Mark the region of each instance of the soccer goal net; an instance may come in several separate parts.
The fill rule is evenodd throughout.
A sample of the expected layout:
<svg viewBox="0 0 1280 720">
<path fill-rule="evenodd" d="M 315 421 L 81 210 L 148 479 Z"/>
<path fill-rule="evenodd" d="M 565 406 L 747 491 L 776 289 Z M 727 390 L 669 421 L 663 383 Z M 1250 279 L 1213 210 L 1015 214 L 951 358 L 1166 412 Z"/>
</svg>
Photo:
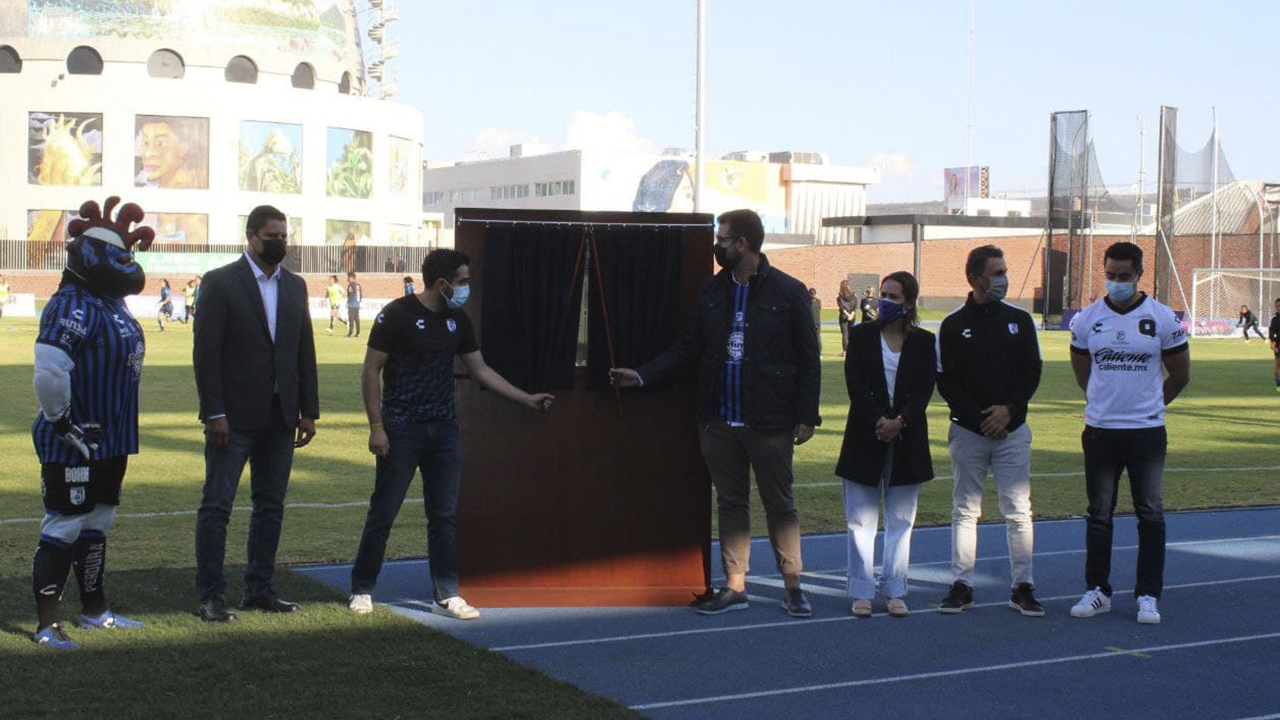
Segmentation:
<svg viewBox="0 0 1280 720">
<path fill-rule="evenodd" d="M 1271 315 L 1274 301 L 1280 297 L 1280 269 L 1227 269 L 1207 270 L 1202 269 L 1193 271 L 1192 306 L 1190 321 L 1192 337 L 1225 337 L 1241 333 L 1240 319 L 1243 308 L 1251 309 L 1264 335 Z"/>
</svg>

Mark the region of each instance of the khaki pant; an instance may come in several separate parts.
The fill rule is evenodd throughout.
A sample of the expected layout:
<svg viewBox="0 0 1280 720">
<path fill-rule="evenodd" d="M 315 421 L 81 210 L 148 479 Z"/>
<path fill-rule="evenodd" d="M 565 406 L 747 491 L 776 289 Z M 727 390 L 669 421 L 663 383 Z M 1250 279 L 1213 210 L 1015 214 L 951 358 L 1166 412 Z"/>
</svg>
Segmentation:
<svg viewBox="0 0 1280 720">
<path fill-rule="evenodd" d="M 952 525 L 952 570 L 954 579 L 972 587 L 977 553 L 977 521 L 981 514 L 984 483 L 989 469 L 994 477 L 1000 511 L 1005 519 L 1011 571 L 1011 585 L 1015 588 L 1022 583 L 1033 583 L 1032 562 L 1034 538 L 1031 504 L 1031 490 L 1029 477 L 1032 435 L 1029 425 L 1025 423 L 1002 440 L 993 440 L 952 423 L 949 432 L 949 448 L 954 479 Z"/>
<path fill-rule="evenodd" d="M 701 451 L 717 493 L 722 562 L 726 574 L 747 573 L 751 544 L 749 503 L 751 470 L 755 475 L 759 494 L 765 508 L 769 534 L 779 572 L 786 574 L 799 574 L 802 569 L 798 515 L 792 495 L 793 435 L 791 429 L 758 429 L 734 427 L 716 418 L 703 426 L 700 435 Z"/>
</svg>

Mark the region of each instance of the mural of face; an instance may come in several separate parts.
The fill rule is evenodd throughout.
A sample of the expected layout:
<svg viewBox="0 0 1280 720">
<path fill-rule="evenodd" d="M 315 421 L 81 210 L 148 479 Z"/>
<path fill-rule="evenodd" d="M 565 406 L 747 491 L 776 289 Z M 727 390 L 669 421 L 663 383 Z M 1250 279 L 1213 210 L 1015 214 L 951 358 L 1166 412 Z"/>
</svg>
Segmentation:
<svg viewBox="0 0 1280 720">
<path fill-rule="evenodd" d="M 143 175 L 149 184 L 155 184 L 161 187 L 184 187 L 186 173 L 183 172 L 188 146 L 166 122 L 155 122 L 143 125 L 140 131 Z"/>
</svg>

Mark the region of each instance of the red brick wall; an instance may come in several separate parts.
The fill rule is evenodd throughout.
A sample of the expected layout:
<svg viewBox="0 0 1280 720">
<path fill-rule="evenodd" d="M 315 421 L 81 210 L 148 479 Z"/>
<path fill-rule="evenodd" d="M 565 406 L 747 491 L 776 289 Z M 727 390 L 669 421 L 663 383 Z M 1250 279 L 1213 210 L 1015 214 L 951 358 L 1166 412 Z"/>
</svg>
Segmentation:
<svg viewBox="0 0 1280 720">
<path fill-rule="evenodd" d="M 1009 299 L 1031 301 L 1042 284 L 1043 267 L 1037 247 L 1043 241 L 1040 235 L 1033 236 L 928 240 L 922 242 L 921 283 L 922 306 L 929 307 L 964 296 L 970 291 L 963 268 L 968 254 L 975 247 L 993 243 L 1004 250 L 1010 277 Z M 854 245 L 834 245 L 778 250 L 766 253 L 771 263 L 811 287 L 817 288 L 825 306 L 833 303 L 841 281 L 851 273 L 872 273 L 880 277 L 899 270 L 913 271 L 913 247 L 911 243 L 874 243 Z"/>
<path fill-rule="evenodd" d="M 921 283 L 922 306 L 940 309 L 941 301 L 965 296 L 969 289 L 964 274 L 964 263 L 970 249 L 985 244 L 995 244 L 1005 251 L 1010 277 L 1009 299 L 1028 302 L 1041 296 L 1043 280 L 1043 235 L 1033 236 L 931 240 L 922 242 Z M 768 253 L 771 263 L 818 290 L 826 307 L 833 303 L 840 282 L 851 273 L 873 273 L 881 277 L 897 270 L 913 270 L 913 255 L 911 243 L 822 246 L 777 250 Z M 1075 271 L 1081 283 L 1081 296 L 1086 303 L 1106 293 L 1103 272 L 1105 250 L 1114 242 L 1130 240 L 1128 235 L 1095 235 L 1092 240 L 1092 252 L 1079 253 L 1081 267 Z M 1178 277 L 1189 304 L 1192 292 L 1192 276 L 1195 269 L 1210 267 L 1210 237 L 1201 235 L 1176 237 L 1174 257 Z M 1257 234 L 1220 236 L 1218 263 L 1220 267 L 1254 268 L 1259 265 Z M 1144 272 L 1139 288 L 1149 293 L 1153 291 L 1155 252 L 1155 238 L 1139 236 L 1136 243 L 1144 250 Z M 1175 309 L 1185 309 L 1176 281 L 1171 286 L 1168 302 Z M 1271 238 L 1264 238 L 1263 267 L 1280 266 L 1280 262 L 1273 261 L 1267 245 Z M 1055 249 L 1064 249 L 1066 240 L 1055 233 Z"/>
</svg>

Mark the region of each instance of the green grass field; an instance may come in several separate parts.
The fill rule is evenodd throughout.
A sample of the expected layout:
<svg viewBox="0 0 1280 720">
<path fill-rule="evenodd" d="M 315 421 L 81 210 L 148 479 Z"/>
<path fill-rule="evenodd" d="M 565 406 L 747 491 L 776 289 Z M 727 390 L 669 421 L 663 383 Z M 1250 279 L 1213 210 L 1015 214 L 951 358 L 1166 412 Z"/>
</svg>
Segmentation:
<svg viewBox="0 0 1280 720">
<path fill-rule="evenodd" d="M 289 572 L 279 573 L 281 594 L 306 605 L 301 615 L 281 618 L 246 615 L 237 626 L 206 627 L 192 615 L 194 514 L 119 519 L 111 534 L 108 591 L 118 607 L 148 621 L 149 629 L 132 633 L 74 633 L 87 650 L 64 657 L 39 650 L 28 639 L 34 620 L 29 564 L 41 514 L 38 469 L 28 432 L 36 407 L 30 384 L 35 320 L 6 319 L 0 329 L 0 385 L 6 397 L 0 412 L 0 587 L 0 703 L 4 717 L 227 717 L 548 717 L 583 718 L 635 716 L 628 711 L 382 610 L 363 618 L 348 614 L 341 594 Z M 1194 342 L 1191 385 L 1169 412 L 1170 449 L 1164 496 L 1167 509 L 1280 503 L 1275 448 L 1280 447 L 1280 396 L 1273 391 L 1271 353 L 1263 344 L 1232 340 Z M 358 387 L 363 343 L 326 333 L 318 324 L 322 416 L 316 441 L 296 455 L 288 502 L 348 506 L 292 508 L 287 514 L 278 563 L 346 562 L 354 555 L 374 474 Z M 194 512 L 203 479 L 202 441 L 190 364 L 191 328 L 179 324 L 160 335 L 151 323 L 142 399 L 142 452 L 131 461 L 121 513 Z M 1033 507 L 1039 518 L 1080 514 L 1085 506 L 1079 446 L 1083 400 L 1070 375 L 1064 332 L 1041 336 L 1046 372 L 1029 414 L 1033 433 Z M 833 475 L 847 408 L 836 326 L 824 326 L 823 426 L 796 455 L 797 501 L 806 533 L 843 528 L 840 488 Z M 388 549 L 391 556 L 423 555 L 426 523 L 418 503 L 402 512 Z M 920 525 L 949 522 L 950 482 L 939 480 L 926 485 L 919 504 Z M 930 413 L 935 471 L 949 476 L 945 444 L 946 408 L 936 395 Z M 242 561 L 248 514 L 235 513 L 228 536 L 228 562 Z M 53 673 L 64 690 L 41 702 L 42 679 Z M 984 505 L 987 519 L 999 518 L 990 492 Z M 229 564 L 228 575 L 234 589 L 241 568 Z M 77 610 L 76 592 L 68 588 L 67 610 Z"/>
</svg>

